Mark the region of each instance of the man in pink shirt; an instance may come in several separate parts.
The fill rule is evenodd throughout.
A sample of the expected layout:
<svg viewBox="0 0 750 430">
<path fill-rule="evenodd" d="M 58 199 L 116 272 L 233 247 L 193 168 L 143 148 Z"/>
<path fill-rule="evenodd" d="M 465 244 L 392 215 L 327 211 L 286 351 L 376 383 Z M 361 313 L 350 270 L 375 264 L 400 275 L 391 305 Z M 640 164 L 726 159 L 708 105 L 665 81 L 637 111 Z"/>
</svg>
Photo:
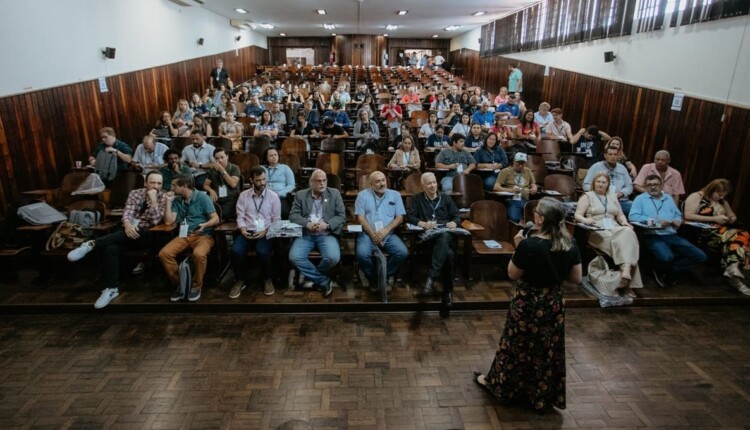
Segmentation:
<svg viewBox="0 0 750 430">
<path fill-rule="evenodd" d="M 684 195 L 685 191 L 681 175 L 677 170 L 669 166 L 670 160 L 670 153 L 665 150 L 660 150 L 655 154 L 654 163 L 644 164 L 633 182 L 634 188 L 639 193 L 647 192 L 644 186 L 646 178 L 650 175 L 658 175 L 662 178 L 663 186 L 663 192 L 671 195 L 678 208 L 680 195 Z"/>
</svg>

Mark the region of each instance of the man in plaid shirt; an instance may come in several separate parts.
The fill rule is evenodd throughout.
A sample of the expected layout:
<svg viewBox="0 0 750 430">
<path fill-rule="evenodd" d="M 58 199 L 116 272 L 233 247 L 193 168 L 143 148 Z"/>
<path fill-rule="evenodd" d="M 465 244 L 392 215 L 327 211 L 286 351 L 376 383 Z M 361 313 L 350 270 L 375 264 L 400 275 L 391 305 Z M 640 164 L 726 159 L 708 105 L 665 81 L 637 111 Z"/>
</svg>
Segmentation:
<svg viewBox="0 0 750 430">
<path fill-rule="evenodd" d="M 68 252 L 68 259 L 72 262 L 80 260 L 95 248 L 101 249 L 103 253 L 102 271 L 106 282 L 106 287 L 94 306 L 98 309 L 105 307 L 119 295 L 119 270 L 120 250 L 123 245 L 128 246 L 142 247 L 150 245 L 151 237 L 149 229 L 161 223 L 164 215 L 166 202 L 166 194 L 162 190 L 162 175 L 156 171 L 152 171 L 146 176 L 145 187 L 131 191 L 128 196 L 122 218 L 122 228 L 115 232 L 97 239 L 84 242 L 80 247 Z M 141 273 L 144 269 L 143 263 L 139 263 L 132 273 Z"/>
<path fill-rule="evenodd" d="M 275 81 L 273 93 L 276 101 L 279 102 L 283 102 L 286 100 L 287 94 L 286 90 L 281 86 L 281 82 L 278 80 L 276 81 Z"/>
</svg>

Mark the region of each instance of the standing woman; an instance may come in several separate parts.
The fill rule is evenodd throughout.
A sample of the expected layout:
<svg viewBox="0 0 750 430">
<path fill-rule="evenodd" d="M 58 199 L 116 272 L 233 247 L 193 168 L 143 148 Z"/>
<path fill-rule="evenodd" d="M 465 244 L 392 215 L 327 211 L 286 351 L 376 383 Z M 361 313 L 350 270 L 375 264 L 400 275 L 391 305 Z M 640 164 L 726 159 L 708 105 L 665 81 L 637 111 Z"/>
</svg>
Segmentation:
<svg viewBox="0 0 750 430">
<path fill-rule="evenodd" d="M 566 368 L 565 358 L 564 308 L 561 285 L 564 280 L 580 284 L 582 271 L 579 250 L 564 226 L 566 207 L 560 202 L 550 198 L 542 198 L 534 212 L 534 223 L 537 234 L 524 238 L 523 230 L 514 238 L 517 248 L 508 266 L 509 277 L 517 282 L 504 329 L 495 358 L 486 376 L 475 371 L 475 382 L 485 388 L 502 402 L 527 401 L 538 411 L 552 406 L 562 409 L 566 408 L 565 385 Z"/>
</svg>

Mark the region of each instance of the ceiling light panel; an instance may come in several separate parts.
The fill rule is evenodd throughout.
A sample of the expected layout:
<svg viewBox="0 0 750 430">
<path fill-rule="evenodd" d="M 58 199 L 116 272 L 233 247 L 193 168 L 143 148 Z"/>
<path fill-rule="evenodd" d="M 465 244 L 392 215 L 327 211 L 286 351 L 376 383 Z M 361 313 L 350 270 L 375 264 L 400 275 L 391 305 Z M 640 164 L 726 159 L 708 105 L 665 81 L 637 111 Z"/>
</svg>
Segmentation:
<svg viewBox="0 0 750 430">
<path fill-rule="evenodd" d="M 407 13 L 409 12 L 406 10 L 401 10 L 396 13 L 401 16 L 408 14 Z"/>
<path fill-rule="evenodd" d="M 237 13 L 246 14 L 249 12 L 247 10 L 240 8 L 236 8 L 234 9 Z"/>
<path fill-rule="evenodd" d="M 317 11 L 316 9 L 317 14 L 321 15 L 325 15 L 327 13 L 326 10 L 322 9 L 318 9 Z"/>
</svg>

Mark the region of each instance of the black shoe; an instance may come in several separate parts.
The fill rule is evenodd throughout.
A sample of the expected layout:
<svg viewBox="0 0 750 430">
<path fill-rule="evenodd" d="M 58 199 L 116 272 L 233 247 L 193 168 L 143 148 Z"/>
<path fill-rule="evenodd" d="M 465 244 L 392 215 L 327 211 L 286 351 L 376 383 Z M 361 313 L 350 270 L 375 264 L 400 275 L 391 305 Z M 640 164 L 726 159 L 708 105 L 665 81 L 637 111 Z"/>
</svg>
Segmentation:
<svg viewBox="0 0 750 430">
<path fill-rule="evenodd" d="M 660 272 L 656 269 L 653 269 L 652 273 L 655 281 L 657 285 L 661 288 L 666 288 L 667 284 L 667 278 L 666 273 L 662 272 Z"/>
<path fill-rule="evenodd" d="M 421 295 L 426 296 L 431 296 L 434 294 L 433 287 L 433 278 L 428 276 L 425 282 L 424 286 L 422 290 Z"/>
<path fill-rule="evenodd" d="M 452 298 L 452 293 L 450 292 L 444 292 L 442 296 L 442 303 L 445 307 L 449 308 L 452 307 L 453 303 Z"/>
</svg>

